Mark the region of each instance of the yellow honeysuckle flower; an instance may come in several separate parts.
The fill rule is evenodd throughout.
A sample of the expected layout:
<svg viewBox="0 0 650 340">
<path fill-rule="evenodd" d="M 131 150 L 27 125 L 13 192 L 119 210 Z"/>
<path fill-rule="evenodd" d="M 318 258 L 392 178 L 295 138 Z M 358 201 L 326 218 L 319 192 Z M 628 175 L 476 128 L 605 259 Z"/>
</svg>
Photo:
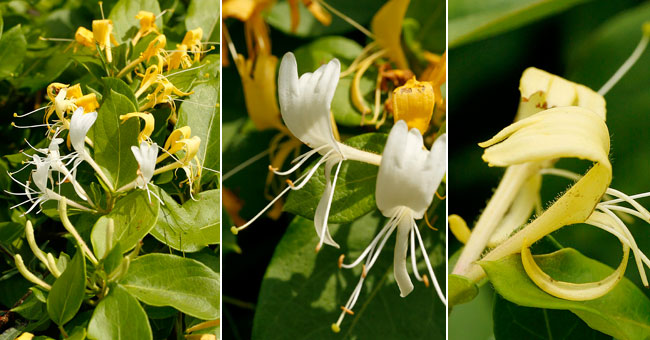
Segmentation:
<svg viewBox="0 0 650 340">
<path fill-rule="evenodd" d="M 95 93 L 89 93 L 91 94 L 84 95 L 74 100 L 75 105 L 79 106 L 84 108 L 85 112 L 90 112 L 95 111 L 99 108 L 99 104 L 96 97 Z"/>
<path fill-rule="evenodd" d="M 194 60 L 195 62 L 200 60 L 202 49 L 202 44 L 201 42 L 203 31 L 201 27 L 188 31 L 184 37 L 181 44 L 186 45 L 193 54 L 194 52 Z"/>
<path fill-rule="evenodd" d="M 129 119 L 135 117 L 141 118 L 145 124 L 138 136 L 138 142 L 140 143 L 144 141 L 150 141 L 150 137 L 154 130 L 155 124 L 155 118 L 151 113 L 147 112 L 134 112 L 118 116 L 123 123 Z"/>
<path fill-rule="evenodd" d="M 579 300 L 593 299 L 609 291 L 623 275 L 616 275 L 595 283 L 577 284 L 561 282 L 551 279 L 532 263 L 532 257 L 527 248 L 533 243 L 550 233 L 566 225 L 586 222 L 590 219 L 598 202 L 608 189 L 612 176 L 612 169 L 609 160 L 609 132 L 602 116 L 588 109 L 574 106 L 554 108 L 541 112 L 517 122 L 505 128 L 494 137 L 479 145 L 487 148 L 482 158 L 491 166 L 506 166 L 531 162 L 538 162 L 551 159 L 571 157 L 593 161 L 594 165 L 586 174 L 549 208 L 532 222 L 485 256 L 483 262 L 521 251 L 525 269 L 530 277 L 542 289 L 552 295 L 566 299 Z M 599 286 L 608 287 L 592 289 Z M 624 266 L 618 269 L 625 270 Z M 626 255 L 623 260 L 627 262 Z M 609 224 L 613 227 L 617 224 Z"/>
<path fill-rule="evenodd" d="M 89 30 L 84 27 L 80 26 L 75 33 L 75 42 L 79 45 L 81 45 L 87 47 L 94 48 L 95 45 L 93 32 Z M 77 46 L 75 46 L 74 51 L 76 53 Z"/>
<path fill-rule="evenodd" d="M 258 4 L 264 1 L 248 0 L 225 0 L 222 4 L 222 15 L 224 19 L 228 18 L 233 17 L 241 21 L 247 21 L 250 17 Z M 269 3 L 273 1 L 265 1 Z"/>
<path fill-rule="evenodd" d="M 168 79 L 164 77 L 160 77 L 157 81 L 158 84 L 152 93 L 146 96 L 147 103 L 140 108 L 141 111 L 151 108 L 156 105 L 162 103 L 167 103 L 171 104 L 173 112 L 175 110 L 175 106 L 173 98 L 170 96 L 173 94 L 179 96 L 185 96 L 189 95 L 194 92 L 192 91 L 186 93 L 181 91 L 172 84 Z"/>
<path fill-rule="evenodd" d="M 526 182 L 534 181 L 530 176 L 539 176 L 539 170 L 553 166 L 553 158 L 539 161 L 516 164 L 508 167 L 493 197 L 474 227 L 474 231 L 478 231 L 477 235 L 472 234 L 468 242 L 470 251 L 464 251 L 459 258 L 453 272 L 461 275 L 470 269 L 478 258 L 487 244 L 495 246 L 518 227 L 526 223 L 530 215 L 524 212 L 533 210 L 539 196 L 538 186 Z M 521 99 L 515 120 L 519 121 L 527 117 L 532 117 L 536 114 L 550 108 L 576 105 L 581 106 L 597 114 L 604 122 L 606 109 L 604 98 L 585 86 L 572 82 L 538 69 L 528 68 L 522 75 L 520 82 Z M 495 234 L 497 227 L 500 231 Z M 514 202 L 518 202 L 516 207 Z"/>
<path fill-rule="evenodd" d="M 93 20 L 92 25 L 93 35 L 95 40 L 99 46 L 100 50 L 105 51 L 107 60 L 109 63 L 112 62 L 111 44 L 118 45 L 112 32 L 113 28 L 112 21 L 108 19 L 103 19 L 101 20 Z"/>
<path fill-rule="evenodd" d="M 375 40 L 384 51 L 387 57 L 396 64 L 399 69 L 408 69 L 408 63 L 404 53 L 401 47 L 401 41 L 402 23 L 408 7 L 410 0 L 390 0 L 380 8 L 380 9 L 374 16 L 371 22 L 371 29 L 374 35 Z"/>
<path fill-rule="evenodd" d="M 167 53 L 165 50 L 166 44 L 166 39 L 165 35 L 161 34 L 154 39 L 150 42 L 145 50 L 139 59 L 144 60 L 148 62 L 153 56 L 157 57 L 157 65 L 159 70 L 163 70 L 163 65 L 166 59 Z"/>
<path fill-rule="evenodd" d="M 82 90 L 80 84 L 74 84 L 74 85 L 67 87 L 67 96 L 65 96 L 69 99 L 75 98 L 79 98 L 83 96 Z"/>
<path fill-rule="evenodd" d="M 170 156 L 183 149 L 184 144 L 179 141 L 190 138 L 191 134 L 191 128 L 188 126 L 184 126 L 174 130 L 169 136 L 166 141 L 163 148 L 166 152 L 163 153 L 157 158 L 156 163 L 160 162 Z"/>
<path fill-rule="evenodd" d="M 153 32 L 158 33 L 157 27 L 155 23 L 156 17 L 154 13 L 147 11 L 139 11 L 135 18 L 139 20 L 140 24 L 140 28 L 132 40 L 133 45 L 136 45 L 139 39 Z"/>
<path fill-rule="evenodd" d="M 162 70 L 156 65 L 151 65 L 146 69 L 144 74 L 136 74 L 143 78 L 138 89 L 135 93 L 135 97 L 140 97 L 148 88 L 157 82 L 162 75 L 161 74 Z"/>
<path fill-rule="evenodd" d="M 404 85 L 395 89 L 392 96 L 393 106 L 393 115 L 395 122 L 402 120 L 406 122 L 409 129 L 416 128 L 423 134 L 428 130 L 429 125 L 433 112 L 435 101 L 435 97 L 433 87 L 430 82 L 422 82 L 418 81 L 413 77 Z"/>
<path fill-rule="evenodd" d="M 167 71 L 174 70 L 180 68 L 185 69 L 191 67 L 192 63 L 191 58 L 187 52 L 188 46 L 181 44 L 176 44 L 176 50 L 170 54 L 168 56 L 166 61 L 167 65 Z"/>
</svg>

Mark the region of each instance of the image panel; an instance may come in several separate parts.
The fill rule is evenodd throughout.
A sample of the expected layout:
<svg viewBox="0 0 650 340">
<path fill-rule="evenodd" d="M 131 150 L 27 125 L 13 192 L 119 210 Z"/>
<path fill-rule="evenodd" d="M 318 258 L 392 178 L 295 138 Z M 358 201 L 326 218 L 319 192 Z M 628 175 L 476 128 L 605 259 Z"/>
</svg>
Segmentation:
<svg viewBox="0 0 650 340">
<path fill-rule="evenodd" d="M 223 164 L 224 237 L 223 242 L 223 339 L 419 339 L 444 339 L 446 330 L 446 60 L 445 1 L 416 0 L 364 1 L 260 1 L 250 10 L 237 1 L 225 1 L 223 5 Z"/>
<path fill-rule="evenodd" d="M 449 100 L 453 138 L 449 148 L 450 193 L 449 284 L 449 339 L 641 339 L 649 336 L 650 304 L 647 276 L 648 228 L 648 164 L 642 156 L 650 146 L 645 140 L 650 123 L 649 71 L 650 55 L 646 50 L 649 37 L 650 2 L 642 1 L 488 1 L 477 4 L 467 1 L 449 0 L 449 77 L 452 81 Z"/>
<path fill-rule="evenodd" d="M 216 339 L 220 331 L 220 79 L 220 3 L 216 0 L 162 1 L 51 1 L 0 2 L 0 104 L 1 108 L 0 185 L 3 190 L 0 202 L 0 339 Z"/>
</svg>

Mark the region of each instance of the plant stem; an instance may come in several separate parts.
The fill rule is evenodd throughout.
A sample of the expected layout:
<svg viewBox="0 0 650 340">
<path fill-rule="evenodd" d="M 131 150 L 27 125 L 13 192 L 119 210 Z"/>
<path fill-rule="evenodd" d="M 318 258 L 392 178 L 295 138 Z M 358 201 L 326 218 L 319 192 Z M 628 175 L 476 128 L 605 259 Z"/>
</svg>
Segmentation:
<svg viewBox="0 0 650 340">
<path fill-rule="evenodd" d="M 59 201 L 59 212 L 61 220 L 65 228 L 75 239 L 78 243 L 82 250 L 86 254 L 89 259 L 94 265 L 98 265 L 98 261 L 92 252 L 71 223 L 68 217 L 67 212 L 67 200 L 68 199 L 64 198 Z"/>
</svg>

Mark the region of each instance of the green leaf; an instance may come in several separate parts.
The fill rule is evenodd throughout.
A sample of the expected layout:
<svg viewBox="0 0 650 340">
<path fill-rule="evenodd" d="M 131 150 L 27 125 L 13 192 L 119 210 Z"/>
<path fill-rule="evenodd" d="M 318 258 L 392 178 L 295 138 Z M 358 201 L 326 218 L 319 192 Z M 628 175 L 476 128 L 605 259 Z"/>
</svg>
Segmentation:
<svg viewBox="0 0 650 340">
<path fill-rule="evenodd" d="M 338 58 L 341 63 L 341 69 L 345 70 L 362 51 L 362 47 L 354 41 L 346 38 L 335 36 L 337 37 L 326 37 L 318 39 L 306 45 L 295 50 L 295 54 L 298 65 L 299 73 L 312 72 L 325 63 L 334 58 Z M 349 126 L 359 126 L 361 122 L 361 114 L 352 104 L 350 88 L 352 83 L 353 74 L 345 77 L 339 80 L 332 103 L 332 111 L 338 124 Z M 374 92 L 376 80 L 376 72 L 369 70 L 364 75 L 361 80 L 360 85 L 361 91 L 368 103 L 374 102 Z"/>
<path fill-rule="evenodd" d="M 127 97 L 136 108 L 138 107 L 138 102 L 132 89 L 132 88 L 120 79 L 111 77 L 103 77 L 101 78 L 104 88 L 104 93 L 108 93 L 109 89 Z"/>
<path fill-rule="evenodd" d="M 179 111 L 179 117 L 176 127 L 188 126 L 191 128 L 192 136 L 200 136 L 201 142 L 197 156 L 201 165 L 205 168 L 219 171 L 220 139 L 219 125 L 220 121 L 218 112 L 219 94 L 219 78 L 214 78 L 209 81 L 198 85 L 193 88 L 194 93 L 186 98 Z M 214 176 L 213 172 L 209 170 L 203 170 L 202 178 L 197 179 L 200 185 L 202 179 L 208 179 Z"/>
<path fill-rule="evenodd" d="M 138 111 L 127 95 L 116 92 L 112 88 L 108 88 L 104 96 L 98 113 L 98 117 L 92 129 L 94 145 L 94 159 L 100 167 L 116 190 L 134 180 L 137 175 L 138 164 L 131 150 L 131 146 L 136 146 L 139 132 L 139 121 L 131 118 L 122 124 L 119 118 L 120 115 Z"/>
<path fill-rule="evenodd" d="M 632 282 L 625 278 L 611 291 L 603 297 L 588 301 L 570 301 L 554 297 L 539 289 L 529 278 L 523 268 L 519 254 L 515 254 L 496 261 L 481 263 L 495 289 L 506 299 L 521 306 L 551 309 L 569 310 L 578 316 L 592 328 L 619 339 L 645 339 L 650 337 L 650 300 Z M 571 282 L 591 282 L 599 280 L 610 274 L 613 270 L 609 267 L 597 261 L 588 258 L 571 248 L 566 248 L 550 254 L 535 256 L 535 260 L 542 269 L 554 279 Z"/>
<path fill-rule="evenodd" d="M 291 22 L 289 6 L 287 0 L 279 0 L 271 9 L 266 18 L 267 22 L 275 28 L 285 33 L 303 37 L 311 37 L 335 34 L 356 30 L 353 26 L 343 20 L 336 15 L 331 13 L 332 17 L 332 21 L 329 26 L 325 26 L 318 22 L 302 3 L 299 3 L 299 13 L 300 21 L 297 29 L 295 33 L 291 33 Z M 368 27 L 372 17 L 386 1 L 366 0 L 349 1 L 343 0 L 331 0 L 326 3 L 344 14 L 363 26 Z"/>
<path fill-rule="evenodd" d="M 448 293 L 449 306 L 452 307 L 456 305 L 466 303 L 471 301 L 477 296 L 479 291 L 478 286 L 466 278 L 458 275 L 450 274 L 448 277 L 448 284 L 449 288 Z"/>
<path fill-rule="evenodd" d="M 220 2 L 213 0 L 192 0 L 188 6 L 185 18 L 185 26 L 188 31 L 195 29 L 198 27 L 202 28 L 203 33 L 202 40 L 206 41 L 212 36 L 214 31 L 219 29 L 218 23 L 219 25 Z"/>
<path fill-rule="evenodd" d="M 331 324 L 336 322 L 341 312 L 340 306 L 346 302 L 360 278 L 361 266 L 357 266 L 354 270 L 339 269 L 336 264 L 341 253 L 346 255 L 346 264 L 356 259 L 387 221 L 376 212 L 367 215 L 350 225 L 330 226 L 333 236 L 341 245 L 341 250 L 326 246 L 317 253 L 313 251 L 319 240 L 311 221 L 298 217 L 293 220 L 277 247 L 265 275 L 258 300 L 253 328 L 253 339 L 439 339 L 445 338 L 446 308 L 438 298 L 433 288 L 428 288 L 413 278 L 414 290 L 405 298 L 400 297 L 399 290 L 394 281 L 392 267 L 394 238 L 389 239 L 373 268 L 369 271 L 357 303 L 353 310 L 355 315 L 348 315 L 341 325 L 341 334 L 334 334 L 331 329 Z M 424 226 L 423 232 L 434 268 L 443 282 L 445 269 L 444 232 L 433 232 Z M 437 238 L 435 247 L 430 246 L 431 236 Z M 424 266 L 419 266 L 421 274 Z"/>
<path fill-rule="evenodd" d="M 16 25 L 8 31 L 3 34 L 0 40 L 0 79 L 13 78 L 15 74 L 22 63 L 26 53 L 26 41 L 20 25 Z"/>
<path fill-rule="evenodd" d="M 496 339 L 530 339 L 534 338 L 545 339 L 611 339 L 611 337 L 592 329 L 574 314 L 568 311 L 525 307 L 519 306 L 504 299 L 497 295 L 494 307 L 494 334 Z"/>
<path fill-rule="evenodd" d="M 96 307 L 88 326 L 88 337 L 91 339 L 102 340 L 125 339 L 152 339 L 152 333 L 146 313 L 136 299 L 120 286 L 116 285 L 111 288 L 109 293 Z"/>
<path fill-rule="evenodd" d="M 180 205 L 163 190 L 159 190 L 159 195 L 163 202 L 157 221 L 151 233 L 155 238 L 176 250 L 187 252 L 195 252 L 211 244 L 217 244 L 220 240 L 220 191 L 216 189 L 199 193 L 194 198 Z"/>
<path fill-rule="evenodd" d="M 120 242 L 122 251 L 125 252 L 133 248 L 143 238 L 144 238 L 155 224 L 158 216 L 160 203 L 154 196 L 150 198 L 145 190 L 134 190 L 118 201 L 112 211 L 98 220 L 94 226 L 91 235 L 91 240 L 95 255 L 99 258 L 103 258 L 106 252 L 106 238 L 109 217 L 114 220 L 114 231 L 112 239 L 111 247 Z"/>
<path fill-rule="evenodd" d="M 149 254 L 140 257 L 131 262 L 128 273 L 124 276 L 120 283 L 126 290 L 140 300 L 152 306 L 171 306 L 189 315 L 206 320 L 218 319 L 220 302 L 219 294 L 220 284 L 219 275 L 203 264 L 194 260 L 167 254 Z"/>
<path fill-rule="evenodd" d="M 448 29 L 449 35 L 448 39 L 450 48 L 474 41 L 484 39 L 522 26 L 568 9 L 587 0 L 489 0 L 480 2 L 469 0 L 458 0 L 449 2 L 448 15 Z"/>
<path fill-rule="evenodd" d="M 329 217 L 329 223 L 344 223 L 351 222 L 364 215 L 376 208 L 375 195 L 376 179 L 378 167 L 370 164 L 354 161 L 344 161 L 340 170 L 335 189 Z M 307 218 L 312 219 L 325 187 L 325 175 L 322 166 L 303 188 L 290 193 L 284 208 L 287 211 Z M 387 135 L 379 133 L 368 133 L 348 139 L 345 144 L 363 150 L 380 154 L 383 150 L 386 141 Z M 332 172 L 332 181 L 334 175 Z"/>
<path fill-rule="evenodd" d="M 84 298 L 85 293 L 86 271 L 85 257 L 79 249 L 76 254 L 61 275 L 53 284 L 47 299 L 47 311 L 52 321 L 61 326 L 71 320 L 75 315 L 79 309 Z"/>
<path fill-rule="evenodd" d="M 113 21 L 115 39 L 121 43 L 129 40 L 133 38 L 139 29 L 139 20 L 134 17 L 142 10 L 151 12 L 158 16 L 161 11 L 157 0 L 119 0 L 111 10 L 108 18 Z M 156 18 L 156 23 L 158 30 L 162 33 L 163 22 L 162 17 Z"/>
</svg>

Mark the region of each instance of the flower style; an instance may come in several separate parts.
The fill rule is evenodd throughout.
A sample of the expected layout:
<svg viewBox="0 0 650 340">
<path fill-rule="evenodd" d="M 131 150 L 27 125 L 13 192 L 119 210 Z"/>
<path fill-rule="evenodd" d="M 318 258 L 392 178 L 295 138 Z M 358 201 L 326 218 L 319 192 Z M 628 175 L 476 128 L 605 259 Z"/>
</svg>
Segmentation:
<svg viewBox="0 0 650 340">
<path fill-rule="evenodd" d="M 240 227 L 234 227 L 230 230 L 235 234 L 252 223 L 267 210 L 281 197 L 290 190 L 299 190 L 309 181 L 321 165 L 325 164 L 325 172 L 326 186 L 322 197 L 317 207 L 314 218 L 315 229 L 320 239 L 316 249 L 320 249 L 323 243 L 334 246 L 339 247 L 330 235 L 327 222 L 339 171 L 343 160 L 350 159 L 378 165 L 380 156 L 353 148 L 337 141 L 334 136 L 330 108 L 339 78 L 340 72 L 340 62 L 335 58 L 312 73 L 306 73 L 298 77 L 297 63 L 293 54 L 289 52 L 283 58 L 280 66 L 278 80 L 278 94 L 282 117 L 289 131 L 312 150 L 300 156 L 293 160 L 294 166 L 289 170 L 281 172 L 276 169 L 270 168 L 276 175 L 287 175 L 293 173 L 309 160 L 309 158 L 317 153 L 322 156 L 314 166 L 286 188 L 249 222 Z M 332 181 L 331 176 L 332 170 L 336 165 L 336 170 Z"/>
<path fill-rule="evenodd" d="M 425 275 L 419 276 L 415 258 L 415 241 L 416 237 L 421 248 L 428 271 L 440 299 L 446 304 L 446 299 L 441 290 L 430 262 L 415 220 L 423 218 L 446 171 L 446 149 L 447 139 L 446 134 L 439 136 L 434 143 L 430 151 L 424 150 L 423 139 L 418 129 L 409 130 L 405 121 L 398 121 L 391 130 L 383 153 L 376 184 L 376 198 L 377 206 L 384 216 L 390 219 L 359 257 L 352 264 L 343 264 L 343 254 L 339 261 L 341 267 L 350 268 L 357 266 L 365 259 L 362 275 L 338 320 L 331 328 L 337 333 L 345 315 L 350 313 L 360 294 L 367 272 L 371 269 L 393 231 L 397 230 L 396 243 L 394 255 L 394 276 L 402 297 L 407 296 L 413 289 L 413 285 L 408 274 L 406 258 L 410 243 L 410 254 L 413 273 L 418 281 L 423 281 L 428 287 L 428 279 Z"/>
</svg>

